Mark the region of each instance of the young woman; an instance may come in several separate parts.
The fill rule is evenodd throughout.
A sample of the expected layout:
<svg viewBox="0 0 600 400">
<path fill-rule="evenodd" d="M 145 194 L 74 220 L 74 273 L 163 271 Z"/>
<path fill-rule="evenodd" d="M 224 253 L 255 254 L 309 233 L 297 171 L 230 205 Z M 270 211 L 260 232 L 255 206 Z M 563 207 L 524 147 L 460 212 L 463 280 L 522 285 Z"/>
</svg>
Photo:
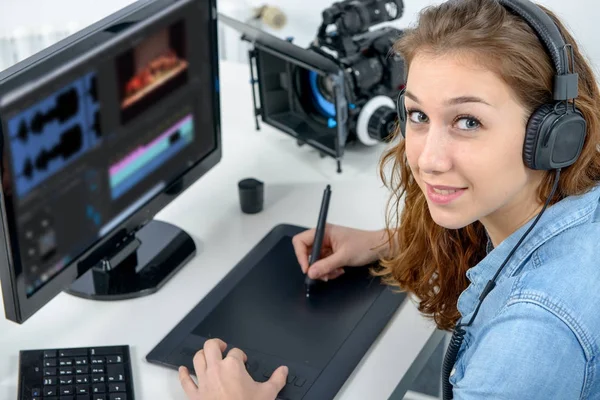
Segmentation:
<svg viewBox="0 0 600 400">
<path fill-rule="evenodd" d="M 296 236 L 293 242 L 302 270 L 314 279 L 336 279 L 346 267 L 363 266 L 379 260 L 380 268 L 374 271 L 388 282 L 416 295 L 421 313 L 432 317 L 440 329 L 456 331 L 445 361 L 445 396 L 460 399 L 502 398 L 513 399 L 596 399 L 600 392 L 600 236 L 600 94 L 595 76 L 578 45 L 553 13 L 525 1 L 507 0 L 454 0 L 423 10 L 416 27 L 405 32 L 395 48 L 404 57 L 408 67 L 406 90 L 398 112 L 406 117 L 403 137 L 383 157 L 382 176 L 393 192 L 386 228 L 380 231 L 364 231 L 328 224 L 321 259 L 308 268 L 308 258 L 314 234 L 312 229 Z M 223 359 L 224 342 L 210 339 L 195 358 L 198 386 L 184 368 L 180 371 L 181 382 L 190 399 L 273 399 L 285 383 L 286 369 L 282 365 L 266 383 L 255 383 L 242 366 L 245 355 L 235 348 Z M 549 18 L 544 25 L 514 13 L 514 6 Z M 569 47 L 563 47 L 551 30 L 557 28 Z M 391 178 L 383 173 L 386 162 L 392 162 Z M 529 24 L 534 24 L 546 36 L 541 38 Z M 554 76 L 572 72 L 579 76 L 558 77 Z M 558 100 L 575 97 L 576 101 L 567 103 Z"/>
</svg>

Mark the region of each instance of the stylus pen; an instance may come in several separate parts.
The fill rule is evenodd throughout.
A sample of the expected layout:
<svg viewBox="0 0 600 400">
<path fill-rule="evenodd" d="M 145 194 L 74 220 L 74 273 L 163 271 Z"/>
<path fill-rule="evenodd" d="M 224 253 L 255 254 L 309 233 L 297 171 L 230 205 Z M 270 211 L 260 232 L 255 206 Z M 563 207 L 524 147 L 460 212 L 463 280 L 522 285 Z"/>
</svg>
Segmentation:
<svg viewBox="0 0 600 400">
<path fill-rule="evenodd" d="M 327 185 L 324 191 L 318 220 L 315 232 L 315 236 L 311 253 L 308 261 L 309 267 L 319 259 L 323 242 L 328 211 L 331 194 L 331 189 L 330 185 Z M 308 276 L 308 269 L 305 280 L 306 296 L 309 297 L 311 289 L 317 282 Z"/>
</svg>

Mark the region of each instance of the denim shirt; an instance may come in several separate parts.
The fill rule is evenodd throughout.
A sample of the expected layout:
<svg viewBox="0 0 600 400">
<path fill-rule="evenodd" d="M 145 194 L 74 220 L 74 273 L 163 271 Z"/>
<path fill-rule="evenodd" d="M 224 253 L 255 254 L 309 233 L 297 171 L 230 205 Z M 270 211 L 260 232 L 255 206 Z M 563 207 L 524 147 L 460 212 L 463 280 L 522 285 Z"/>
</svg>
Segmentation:
<svg viewBox="0 0 600 400">
<path fill-rule="evenodd" d="M 569 197 L 547 208 L 536 225 L 521 244 L 496 280 L 496 286 L 484 300 L 471 326 L 465 328 L 466 334 L 450 377 L 455 400 L 486 399 L 566 399 L 600 399 L 600 206 L 600 186 L 582 195 Z M 534 218 L 490 251 L 484 259 L 466 273 L 471 285 L 458 298 L 458 309 L 461 315 L 461 322 L 469 322 L 478 303 L 479 295 L 523 234 L 533 222 Z"/>
</svg>

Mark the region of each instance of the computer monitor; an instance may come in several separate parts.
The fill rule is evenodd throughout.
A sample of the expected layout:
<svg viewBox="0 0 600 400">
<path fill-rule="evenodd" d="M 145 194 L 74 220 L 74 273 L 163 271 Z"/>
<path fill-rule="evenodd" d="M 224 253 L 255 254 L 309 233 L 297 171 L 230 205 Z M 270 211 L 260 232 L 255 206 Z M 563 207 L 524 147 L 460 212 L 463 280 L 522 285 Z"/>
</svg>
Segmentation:
<svg viewBox="0 0 600 400">
<path fill-rule="evenodd" d="M 221 145 L 218 74 L 217 23 L 215 0 L 158 0 L 138 2 L 0 74 L 1 181 L 0 276 L 6 318 L 21 324 L 62 291 L 86 298 L 105 300 L 131 298 L 155 292 L 196 253 L 196 244 L 187 233 L 170 224 L 154 220 L 153 216 L 221 160 Z"/>
</svg>

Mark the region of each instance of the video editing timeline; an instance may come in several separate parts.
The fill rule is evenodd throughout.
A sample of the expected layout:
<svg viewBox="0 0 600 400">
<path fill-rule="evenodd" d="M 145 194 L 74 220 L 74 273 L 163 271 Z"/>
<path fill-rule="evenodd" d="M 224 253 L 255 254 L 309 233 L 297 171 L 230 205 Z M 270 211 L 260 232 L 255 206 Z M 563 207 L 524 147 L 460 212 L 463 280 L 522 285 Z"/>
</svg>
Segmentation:
<svg viewBox="0 0 600 400">
<path fill-rule="evenodd" d="M 118 198 L 174 156 L 182 149 L 193 141 L 194 129 L 192 115 L 188 115 L 169 129 L 148 143 L 139 146 L 109 168 L 109 180 L 113 200 Z"/>
<path fill-rule="evenodd" d="M 116 61 L 119 85 L 120 102 L 122 123 L 127 122 L 153 105 L 159 100 L 188 82 L 188 72 L 189 64 L 187 60 L 185 25 L 183 21 L 178 21 L 169 27 L 151 35 L 134 48 L 129 50 L 118 57 Z"/>
<path fill-rule="evenodd" d="M 96 74 L 90 73 L 28 108 L 12 118 L 8 123 L 13 169 L 17 196 L 23 197 L 39 184 L 65 167 L 98 144 L 101 137 L 99 107 L 98 103 Z"/>
</svg>

